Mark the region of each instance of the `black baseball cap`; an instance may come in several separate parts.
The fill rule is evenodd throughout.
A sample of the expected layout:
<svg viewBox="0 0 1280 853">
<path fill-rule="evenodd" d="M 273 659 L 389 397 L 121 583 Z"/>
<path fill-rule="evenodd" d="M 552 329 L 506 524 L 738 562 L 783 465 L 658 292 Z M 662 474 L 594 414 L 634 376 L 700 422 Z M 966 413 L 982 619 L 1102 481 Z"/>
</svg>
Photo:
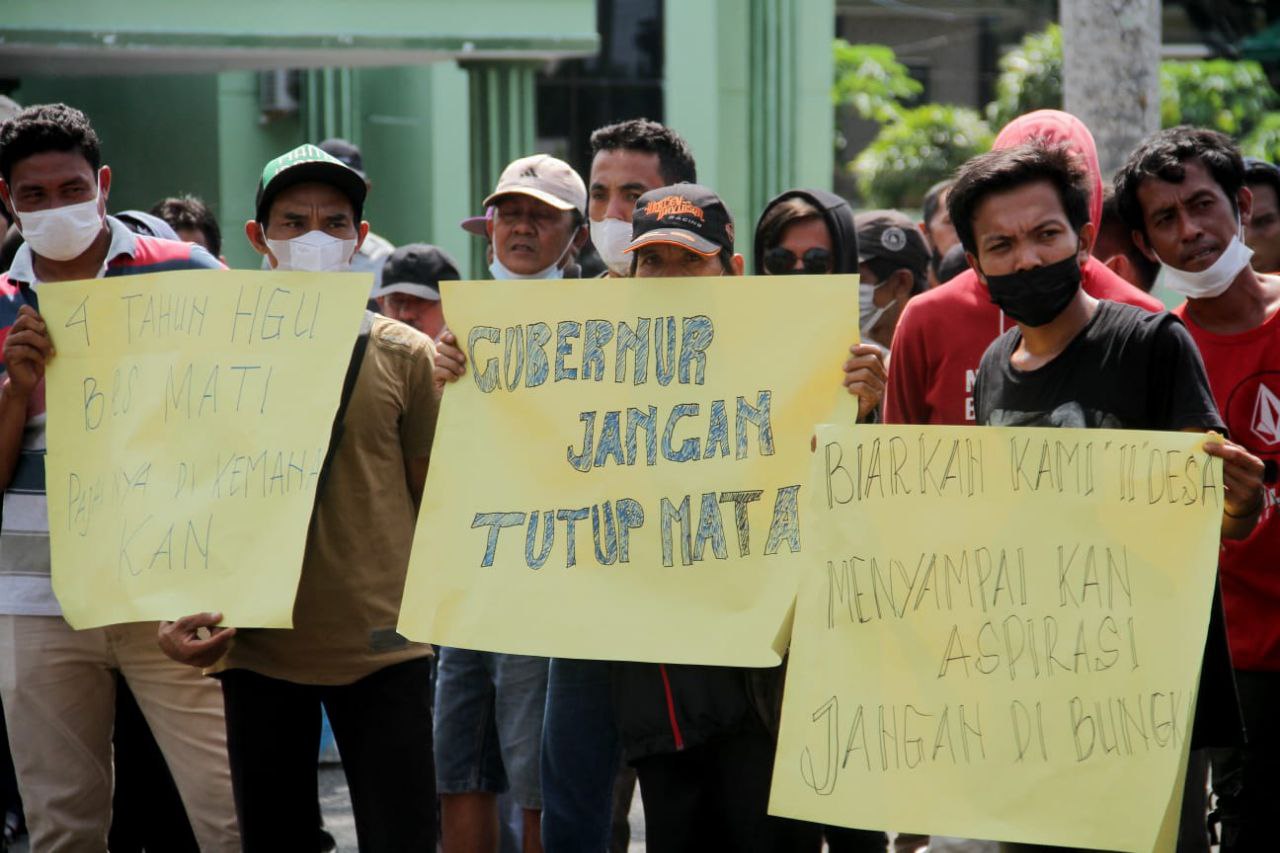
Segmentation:
<svg viewBox="0 0 1280 853">
<path fill-rule="evenodd" d="M 363 179 L 368 180 L 363 167 L 363 160 L 360 148 L 346 139 L 334 137 L 323 141 L 317 146 L 322 150 L 356 172 Z"/>
<path fill-rule="evenodd" d="M 353 205 L 356 223 L 361 221 L 367 189 L 364 179 L 354 170 L 313 144 L 305 144 L 268 162 L 265 166 L 258 186 L 255 205 L 257 222 L 265 223 L 271 202 L 282 190 L 300 183 L 314 182 L 330 184 L 349 197 Z"/>
<path fill-rule="evenodd" d="M 873 210 L 857 214 L 854 219 L 857 238 L 859 264 L 875 259 L 882 259 L 895 264 L 900 268 L 907 268 L 920 275 L 926 274 L 931 255 L 923 236 L 910 218 L 896 210 Z"/>
<path fill-rule="evenodd" d="M 460 280 L 456 263 L 447 253 L 435 246 L 423 243 L 413 243 L 396 248 L 382 266 L 381 285 L 372 295 L 376 299 L 392 293 L 403 293 L 434 301 L 440 300 L 439 281 Z"/>
<path fill-rule="evenodd" d="M 722 251 L 734 252 L 734 226 L 731 214 L 716 193 L 702 185 L 683 182 L 646 192 L 638 199 L 633 214 L 633 239 L 624 251 L 631 252 L 645 245 L 658 244 L 676 245 L 703 256 L 717 255 Z"/>
</svg>

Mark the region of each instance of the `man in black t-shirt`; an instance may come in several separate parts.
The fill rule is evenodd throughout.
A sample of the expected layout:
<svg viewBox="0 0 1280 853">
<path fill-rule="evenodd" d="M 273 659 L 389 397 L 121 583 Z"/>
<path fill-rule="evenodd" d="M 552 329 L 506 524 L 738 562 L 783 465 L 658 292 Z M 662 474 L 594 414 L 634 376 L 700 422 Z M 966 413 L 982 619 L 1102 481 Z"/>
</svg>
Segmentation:
<svg viewBox="0 0 1280 853">
<path fill-rule="evenodd" d="M 1017 324 L 992 343 L 982 358 L 974 391 L 977 422 L 983 425 L 1042 426 L 1200 431 L 1224 431 L 1198 351 L 1184 325 L 1168 313 L 1151 314 L 1134 307 L 1093 298 L 1081 289 L 1081 268 L 1093 239 L 1085 178 L 1064 148 L 1034 143 L 978 156 L 962 167 L 948 197 L 949 211 L 969 262 L 995 303 Z M 1192 746 L 1239 738 L 1239 716 L 1229 675 L 1221 622 L 1211 622 L 1200 696 L 1227 700 L 1198 708 Z M 1225 489 L 1222 534 L 1229 538 L 1246 537 L 1257 520 L 1256 508 L 1261 498 L 1263 463 L 1236 443 L 1208 444 L 1205 451 L 1222 459 Z"/>
</svg>

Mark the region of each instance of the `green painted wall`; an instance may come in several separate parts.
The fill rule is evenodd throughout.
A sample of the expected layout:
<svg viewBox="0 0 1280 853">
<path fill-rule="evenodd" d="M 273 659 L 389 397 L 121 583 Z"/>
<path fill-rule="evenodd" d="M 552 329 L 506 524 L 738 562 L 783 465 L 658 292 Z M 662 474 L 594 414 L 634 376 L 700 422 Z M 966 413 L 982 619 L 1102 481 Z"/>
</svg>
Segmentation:
<svg viewBox="0 0 1280 853">
<path fill-rule="evenodd" d="M 101 140 L 104 161 L 113 170 L 113 184 L 110 209 L 148 208 L 162 197 L 183 192 L 193 193 L 217 204 L 220 199 L 221 184 L 217 106 L 218 79 L 207 75 L 155 77 L 61 78 L 25 78 L 11 96 L 24 105 L 62 100 L 86 112 Z"/>
<path fill-rule="evenodd" d="M 259 108 L 258 75 L 253 72 L 227 72 L 215 76 L 217 95 L 213 113 L 217 120 L 209 132 L 217 139 L 216 158 L 219 180 L 216 210 L 224 237 L 224 256 L 230 266 L 240 268 L 259 268 L 261 259 L 248 243 L 244 233 L 244 224 L 254 216 L 257 185 L 266 162 L 306 141 L 299 114 L 263 122 Z"/>
<path fill-rule="evenodd" d="M 260 261 L 243 236 L 244 222 L 253 216 L 256 189 L 262 166 L 270 159 L 306 141 L 302 113 L 265 120 L 259 109 L 258 75 L 253 72 L 230 72 L 214 75 L 95 78 L 27 78 L 13 95 L 23 105 L 61 100 L 86 111 L 102 139 L 104 159 L 115 173 L 110 209 L 149 208 L 162 197 L 190 192 L 209 202 L 224 231 L 224 258 L 234 267 L 255 268 Z M 358 133 L 372 187 L 365 213 L 373 229 L 396 244 L 419 241 L 438 243 L 467 266 L 471 239 L 457 225 L 470 211 L 467 75 L 452 62 L 411 68 L 365 69 L 353 72 L 354 85 L 359 87 Z"/>
<path fill-rule="evenodd" d="M 358 0 L 225 0 L 212 4 L 175 3 L 171 0 L 129 0 L 120 4 L 98 0 L 5 0 L 0 30 L 14 40 L 34 31 L 63 33 L 67 41 L 79 41 L 81 36 L 96 38 L 113 33 L 154 33 L 170 39 L 181 34 L 214 34 L 236 36 L 246 46 L 284 37 L 330 38 L 350 43 L 370 36 L 391 36 L 399 38 L 459 36 L 472 39 L 509 37 L 514 43 L 538 37 L 556 40 L 595 35 L 595 0 L 470 0 Z"/>
<path fill-rule="evenodd" d="M 830 189 L 833 160 L 834 112 L 830 102 L 831 54 L 835 15 L 833 0 L 703 0 L 699 2 L 667 2 L 665 20 L 665 121 L 688 140 L 698 162 L 700 181 L 720 193 L 736 220 L 736 248 L 749 259 L 755 221 L 766 200 L 782 190 L 797 187 Z"/>
</svg>

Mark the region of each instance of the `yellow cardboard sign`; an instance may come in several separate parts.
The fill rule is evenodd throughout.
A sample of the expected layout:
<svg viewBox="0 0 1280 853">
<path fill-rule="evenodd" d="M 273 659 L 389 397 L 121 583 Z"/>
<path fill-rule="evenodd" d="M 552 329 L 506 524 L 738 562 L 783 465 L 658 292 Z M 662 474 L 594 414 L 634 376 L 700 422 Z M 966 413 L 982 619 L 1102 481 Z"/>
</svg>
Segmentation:
<svg viewBox="0 0 1280 853">
<path fill-rule="evenodd" d="M 400 616 L 400 632 L 413 639 L 466 648 L 559 657 L 759 666 L 778 662 L 807 537 L 800 507 L 814 423 L 824 419 L 855 420 L 856 400 L 842 388 L 842 366 L 858 333 L 856 277 L 816 277 L 445 283 L 444 299 L 452 327 L 469 359 L 467 376 L 446 388 Z"/>
<path fill-rule="evenodd" d="M 221 610 L 227 625 L 289 628 L 316 485 L 369 286 L 367 275 L 277 272 L 179 271 L 40 286 L 39 305 L 57 352 L 46 373 L 47 439 L 46 472 L 54 590 L 68 622 L 76 628 L 176 617 L 205 610 Z"/>
<path fill-rule="evenodd" d="M 822 426 L 809 489 L 812 543 L 797 604 L 770 810 L 774 814 L 857 827 L 1113 850 L 1151 851 L 1178 811 L 1215 576 L 1222 509 L 1221 462 L 1203 452 L 1204 435 L 1136 431 L 904 426 Z"/>
</svg>

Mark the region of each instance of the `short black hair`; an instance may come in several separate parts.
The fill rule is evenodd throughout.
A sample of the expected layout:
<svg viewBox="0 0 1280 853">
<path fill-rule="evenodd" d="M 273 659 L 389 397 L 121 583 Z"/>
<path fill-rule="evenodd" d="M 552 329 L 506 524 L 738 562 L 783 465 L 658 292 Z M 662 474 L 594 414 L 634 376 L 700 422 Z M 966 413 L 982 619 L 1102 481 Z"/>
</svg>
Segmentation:
<svg viewBox="0 0 1280 853">
<path fill-rule="evenodd" d="M 221 232 L 217 221 L 208 207 L 200 198 L 188 194 L 183 196 L 164 198 L 149 211 L 162 219 L 175 229 L 198 230 L 204 237 L 210 253 L 217 258 L 221 252 Z"/>
<path fill-rule="evenodd" d="M 697 183 L 696 165 L 692 152 L 687 143 L 678 133 L 662 124 L 645 118 L 636 118 L 597 128 L 590 136 L 590 147 L 593 158 L 598 152 L 622 149 L 653 153 L 658 155 L 660 173 L 668 185 L 684 182 Z"/>
<path fill-rule="evenodd" d="M 1172 183 L 1181 183 L 1185 178 L 1185 162 L 1194 158 L 1200 161 L 1223 190 L 1234 210 L 1236 206 L 1236 197 L 1245 180 L 1245 167 L 1239 150 L 1230 137 L 1221 132 L 1185 125 L 1159 131 L 1148 137 L 1135 149 L 1115 176 L 1114 187 L 1120 215 L 1130 229 L 1146 234 L 1145 221 L 1138 197 L 1139 186 L 1149 178 L 1157 178 Z"/>
<path fill-rule="evenodd" d="M 1280 201 L 1280 168 L 1270 162 L 1246 156 L 1243 161 L 1245 166 L 1245 184 L 1251 187 L 1260 184 L 1266 184 L 1271 186 Z"/>
<path fill-rule="evenodd" d="M 972 158 L 960 168 L 947 199 L 947 207 L 958 236 L 966 251 L 976 256 L 978 252 L 973 227 L 973 216 L 982 200 L 992 193 L 1008 191 L 1034 182 L 1049 182 L 1057 192 L 1069 224 L 1078 233 L 1090 220 L 1088 179 L 1083 169 L 1076 165 L 1067 145 L 1034 141 L 1013 147 L 991 151 Z"/>
<path fill-rule="evenodd" d="M 8 183 L 14 165 L 30 156 L 50 151 L 79 152 L 96 172 L 101 166 L 100 142 L 87 117 L 82 111 L 62 103 L 32 105 L 24 109 L 0 125 L 0 176 Z"/>
<path fill-rule="evenodd" d="M 942 196 L 954 183 L 954 178 L 947 178 L 933 184 L 925 193 L 922 204 L 922 220 L 927 228 L 940 207 Z"/>
</svg>

